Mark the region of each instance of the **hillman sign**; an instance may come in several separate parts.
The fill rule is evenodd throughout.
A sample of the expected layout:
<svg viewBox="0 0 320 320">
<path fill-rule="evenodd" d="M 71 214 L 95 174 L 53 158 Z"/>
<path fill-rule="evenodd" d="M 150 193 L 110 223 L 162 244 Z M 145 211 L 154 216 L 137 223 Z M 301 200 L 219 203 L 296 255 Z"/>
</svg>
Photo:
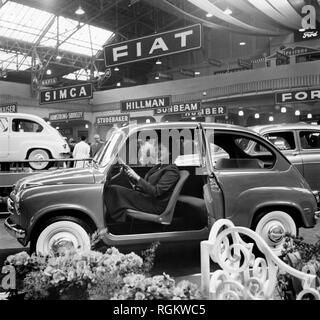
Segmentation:
<svg viewBox="0 0 320 320">
<path fill-rule="evenodd" d="M 123 123 L 128 123 L 130 119 L 130 115 L 128 114 L 113 114 L 115 115 L 97 117 L 96 120 L 96 124 L 99 126 L 112 124 Z"/>
<path fill-rule="evenodd" d="M 187 112 L 195 112 L 200 111 L 201 107 L 201 102 L 199 101 L 195 101 L 197 102 L 184 103 L 178 104 L 174 104 L 170 106 L 166 107 L 159 108 L 155 110 L 154 111 L 154 115 L 174 114 L 181 113 L 183 114 Z"/>
<path fill-rule="evenodd" d="M 135 111 L 139 111 L 144 110 L 153 109 L 161 107 L 166 107 L 171 105 L 171 96 L 163 96 L 161 97 L 152 97 L 143 99 L 133 100 L 121 101 L 121 111 L 124 112 L 131 111 L 129 112 Z"/>
<path fill-rule="evenodd" d="M 276 103 L 286 103 L 307 102 L 315 102 L 320 101 L 320 89 L 311 89 L 307 90 L 299 90 L 287 92 L 276 93 Z"/>
<path fill-rule="evenodd" d="M 169 31 L 131 40 L 104 46 L 104 58 L 106 67 L 130 63 L 134 62 L 178 53 L 201 48 L 201 24 L 197 24 L 191 26 Z"/>
<path fill-rule="evenodd" d="M 40 93 L 40 104 L 45 104 L 54 103 L 73 100 L 78 100 L 83 99 L 92 98 L 92 92 L 93 92 L 91 83 L 86 83 L 88 84 L 77 85 L 45 90 L 41 90 Z"/>
</svg>

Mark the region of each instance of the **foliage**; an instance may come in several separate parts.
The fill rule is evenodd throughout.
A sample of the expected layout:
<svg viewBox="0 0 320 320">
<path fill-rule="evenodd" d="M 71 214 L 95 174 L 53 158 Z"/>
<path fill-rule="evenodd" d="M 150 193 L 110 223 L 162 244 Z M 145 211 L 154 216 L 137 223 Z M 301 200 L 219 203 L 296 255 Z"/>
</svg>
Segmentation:
<svg viewBox="0 0 320 320">
<path fill-rule="evenodd" d="M 148 277 L 153 265 L 156 251 L 160 243 L 154 243 L 151 247 L 141 253 L 142 257 L 132 252 L 128 254 L 121 253 L 115 248 L 109 248 L 104 252 L 95 251 L 81 252 L 73 250 L 66 250 L 62 254 L 54 256 L 50 255 L 45 257 L 35 255 L 29 256 L 25 251 L 8 257 L 4 263 L 15 267 L 17 279 L 17 290 L 11 293 L 11 298 L 18 292 L 24 294 L 24 299 L 48 300 L 55 299 L 159 299 L 197 299 L 200 295 L 197 286 L 187 281 L 183 281 L 176 285 L 174 280 L 167 275 Z"/>
<path fill-rule="evenodd" d="M 182 281 L 176 285 L 174 280 L 169 275 L 165 274 L 152 277 L 147 277 L 141 274 L 131 274 L 124 278 L 124 286 L 112 298 L 112 300 L 191 300 L 200 299 L 201 296 L 197 286 L 188 281 Z"/>
<path fill-rule="evenodd" d="M 300 271 L 316 274 L 317 275 L 316 282 L 316 286 L 319 291 L 320 279 L 320 239 L 314 244 L 305 242 L 303 238 L 295 236 L 288 234 L 286 234 L 284 249 L 281 257 L 283 261 Z M 294 300 L 297 294 L 302 288 L 301 284 L 297 280 L 286 273 L 279 273 L 278 278 L 278 285 L 277 285 L 279 293 L 282 299 L 287 300 Z"/>
</svg>

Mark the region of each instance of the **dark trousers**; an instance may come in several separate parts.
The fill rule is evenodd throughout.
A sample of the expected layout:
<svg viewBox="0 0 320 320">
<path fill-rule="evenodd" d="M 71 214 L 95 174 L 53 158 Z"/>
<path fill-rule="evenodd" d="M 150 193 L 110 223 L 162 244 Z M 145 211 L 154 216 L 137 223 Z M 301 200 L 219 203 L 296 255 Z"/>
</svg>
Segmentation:
<svg viewBox="0 0 320 320">
<path fill-rule="evenodd" d="M 117 185 L 112 185 L 105 188 L 105 202 L 107 211 L 107 215 L 113 220 L 120 222 L 125 222 L 126 220 L 125 210 L 130 209 L 137 210 L 152 214 L 161 214 L 165 210 L 167 203 L 151 196 L 138 191 L 121 186 Z"/>
</svg>

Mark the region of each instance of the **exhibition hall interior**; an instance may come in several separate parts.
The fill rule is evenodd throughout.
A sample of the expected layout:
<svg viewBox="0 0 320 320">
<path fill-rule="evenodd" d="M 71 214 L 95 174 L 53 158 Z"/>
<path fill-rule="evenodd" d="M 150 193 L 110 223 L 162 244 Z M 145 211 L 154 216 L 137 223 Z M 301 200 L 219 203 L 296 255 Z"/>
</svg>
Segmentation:
<svg viewBox="0 0 320 320">
<path fill-rule="evenodd" d="M 0 0 L 0 271 L 0 300 L 271 300 L 320 300 L 319 282 L 320 266 L 320 99 L 320 0 Z M 113 310 L 114 315 L 145 315 L 154 310 L 124 308 Z M 193 315 L 207 315 L 206 305 L 194 304 Z M 157 308 L 158 314 L 178 313 Z"/>
</svg>

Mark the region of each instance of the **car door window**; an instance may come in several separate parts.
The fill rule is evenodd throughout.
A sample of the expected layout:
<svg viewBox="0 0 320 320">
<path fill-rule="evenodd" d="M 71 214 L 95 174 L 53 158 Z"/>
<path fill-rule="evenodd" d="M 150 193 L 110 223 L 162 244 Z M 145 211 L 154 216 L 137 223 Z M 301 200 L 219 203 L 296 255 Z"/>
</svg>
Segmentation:
<svg viewBox="0 0 320 320">
<path fill-rule="evenodd" d="M 266 134 L 263 136 L 266 138 L 280 150 L 282 151 L 285 150 L 295 150 L 296 146 L 294 138 L 294 133 L 290 131 L 291 132 L 274 132 Z"/>
<path fill-rule="evenodd" d="M 212 155 L 213 152 L 212 147 L 217 146 L 223 150 L 222 156 L 217 158 L 214 162 L 215 168 L 219 170 L 240 169 L 260 169 L 271 168 L 275 165 L 276 158 L 275 154 L 269 149 L 267 145 L 253 138 L 247 136 L 243 136 L 239 134 L 227 133 L 218 133 L 216 132 L 214 136 L 214 142 L 209 143 Z M 261 152 L 253 152 L 256 147 Z"/>
<path fill-rule="evenodd" d="M 299 136 L 302 150 L 303 149 L 320 149 L 320 132 L 314 131 L 301 131 L 299 134 Z"/>
<path fill-rule="evenodd" d="M 12 131 L 15 132 L 29 132 L 38 133 L 43 131 L 43 127 L 38 123 L 34 121 L 22 119 L 13 119 L 12 124 Z"/>
<path fill-rule="evenodd" d="M 0 133 L 5 132 L 9 131 L 8 130 L 8 119 L 4 117 L 1 117 L 0 120 Z"/>
</svg>

